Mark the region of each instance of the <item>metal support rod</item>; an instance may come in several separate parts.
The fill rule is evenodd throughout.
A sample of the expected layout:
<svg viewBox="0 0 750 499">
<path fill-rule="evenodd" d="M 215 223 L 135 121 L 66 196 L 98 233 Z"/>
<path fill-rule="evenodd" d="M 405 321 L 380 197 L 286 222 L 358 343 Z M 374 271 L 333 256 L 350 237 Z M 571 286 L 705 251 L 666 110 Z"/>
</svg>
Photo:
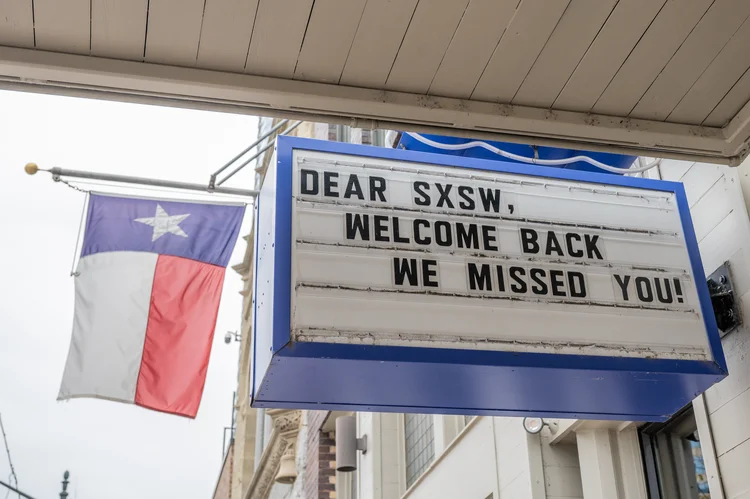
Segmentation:
<svg viewBox="0 0 750 499">
<path fill-rule="evenodd" d="M 283 119 L 272 128 L 247 147 L 224 165 L 218 170 L 211 175 L 209 183 L 209 188 L 214 188 L 216 177 L 230 166 L 241 157 L 255 147 L 272 134 L 288 123 L 288 119 Z"/>
<path fill-rule="evenodd" d="M 228 180 L 238 172 L 273 146 L 275 142 L 271 142 L 265 146 L 236 168 L 225 177 L 216 184 L 220 186 Z M 295 129 L 302 124 L 302 121 L 297 121 L 283 132 L 278 135 L 286 135 Z"/>
<path fill-rule="evenodd" d="M 159 187 L 188 190 L 212 193 L 232 195 L 247 197 L 257 197 L 259 191 L 222 187 L 218 187 L 211 189 L 207 185 L 146 178 L 140 177 L 98 173 L 75 170 L 64 169 L 56 167 L 49 170 L 41 170 L 35 164 L 31 163 L 26 166 L 26 172 L 32 175 L 39 171 L 47 171 L 52 174 L 54 180 L 59 181 L 61 177 L 66 177 L 88 179 L 100 181 L 134 184 Z"/>
<path fill-rule="evenodd" d="M 4 486 L 12 492 L 19 494 L 22 497 L 26 499 L 34 499 L 33 497 L 26 494 L 21 491 L 2 481 L 0 481 L 0 485 Z"/>
</svg>

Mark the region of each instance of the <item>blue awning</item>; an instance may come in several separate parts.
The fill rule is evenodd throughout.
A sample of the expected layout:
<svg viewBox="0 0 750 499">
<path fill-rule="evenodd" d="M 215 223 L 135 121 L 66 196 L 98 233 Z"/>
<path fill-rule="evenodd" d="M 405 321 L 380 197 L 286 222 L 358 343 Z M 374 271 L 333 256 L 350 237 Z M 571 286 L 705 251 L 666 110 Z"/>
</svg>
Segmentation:
<svg viewBox="0 0 750 499">
<path fill-rule="evenodd" d="M 525 162 L 504 157 L 481 146 L 468 147 L 460 150 L 448 150 L 426 144 L 416 138 L 420 136 L 430 141 L 448 145 L 467 144 L 471 142 L 482 142 L 490 146 L 512 154 L 529 158 L 534 158 L 534 147 L 527 145 L 511 143 L 488 141 L 476 141 L 464 138 L 435 135 L 402 133 L 398 147 L 402 149 L 482 159 L 498 160 L 521 164 Z M 613 167 L 623 169 L 630 168 L 637 157 L 613 154 L 538 146 L 536 150 L 540 160 L 556 160 L 572 158 L 578 156 L 586 156 L 594 160 Z M 603 173 L 612 173 L 584 161 L 576 161 L 569 163 L 552 167 Z"/>
</svg>

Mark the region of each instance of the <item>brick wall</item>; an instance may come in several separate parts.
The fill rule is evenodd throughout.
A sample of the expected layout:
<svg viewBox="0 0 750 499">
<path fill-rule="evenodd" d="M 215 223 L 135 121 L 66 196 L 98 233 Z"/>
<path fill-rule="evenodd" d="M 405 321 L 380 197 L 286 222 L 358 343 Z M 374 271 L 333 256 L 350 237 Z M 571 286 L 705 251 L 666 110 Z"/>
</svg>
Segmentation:
<svg viewBox="0 0 750 499">
<path fill-rule="evenodd" d="M 331 432 L 327 433 L 319 432 L 320 437 L 318 458 L 319 462 L 319 468 L 318 499 L 336 499 L 335 489 L 336 473 L 335 474 L 336 463 L 335 432 Z"/>
<path fill-rule="evenodd" d="M 307 444 L 306 448 L 307 458 L 305 469 L 305 499 L 336 499 L 336 432 L 321 432 L 323 423 L 328 415 L 328 411 L 309 411 L 307 415 Z"/>
</svg>

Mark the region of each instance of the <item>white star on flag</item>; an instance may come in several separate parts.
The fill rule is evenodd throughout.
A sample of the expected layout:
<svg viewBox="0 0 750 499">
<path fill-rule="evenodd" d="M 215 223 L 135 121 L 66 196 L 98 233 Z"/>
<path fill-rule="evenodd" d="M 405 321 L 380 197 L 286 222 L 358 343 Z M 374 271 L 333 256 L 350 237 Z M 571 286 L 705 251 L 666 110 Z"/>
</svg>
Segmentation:
<svg viewBox="0 0 750 499">
<path fill-rule="evenodd" d="M 171 216 L 158 204 L 157 204 L 155 216 L 152 218 L 141 218 L 133 220 L 153 227 L 152 243 L 168 232 L 175 235 L 187 238 L 189 236 L 179 227 L 179 223 L 186 219 L 191 214 L 184 214 Z"/>
</svg>

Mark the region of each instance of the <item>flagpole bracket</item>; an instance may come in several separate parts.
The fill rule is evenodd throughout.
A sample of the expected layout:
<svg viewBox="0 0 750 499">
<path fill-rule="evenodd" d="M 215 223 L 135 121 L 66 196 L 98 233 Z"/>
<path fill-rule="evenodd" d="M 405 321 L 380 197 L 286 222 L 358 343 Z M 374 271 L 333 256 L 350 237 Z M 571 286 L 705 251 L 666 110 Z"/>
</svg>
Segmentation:
<svg viewBox="0 0 750 499">
<path fill-rule="evenodd" d="M 165 188 L 170 189 L 198 191 L 219 194 L 254 198 L 258 196 L 258 190 L 250 190 L 200 184 L 121 175 L 107 174 L 77 170 L 63 169 L 58 167 L 54 167 L 48 170 L 41 169 L 34 163 L 30 163 L 26 165 L 25 170 L 29 175 L 33 175 L 38 171 L 47 171 L 52 175 L 52 179 L 57 182 L 64 182 L 63 177 L 77 178 L 90 180 Z"/>
</svg>

